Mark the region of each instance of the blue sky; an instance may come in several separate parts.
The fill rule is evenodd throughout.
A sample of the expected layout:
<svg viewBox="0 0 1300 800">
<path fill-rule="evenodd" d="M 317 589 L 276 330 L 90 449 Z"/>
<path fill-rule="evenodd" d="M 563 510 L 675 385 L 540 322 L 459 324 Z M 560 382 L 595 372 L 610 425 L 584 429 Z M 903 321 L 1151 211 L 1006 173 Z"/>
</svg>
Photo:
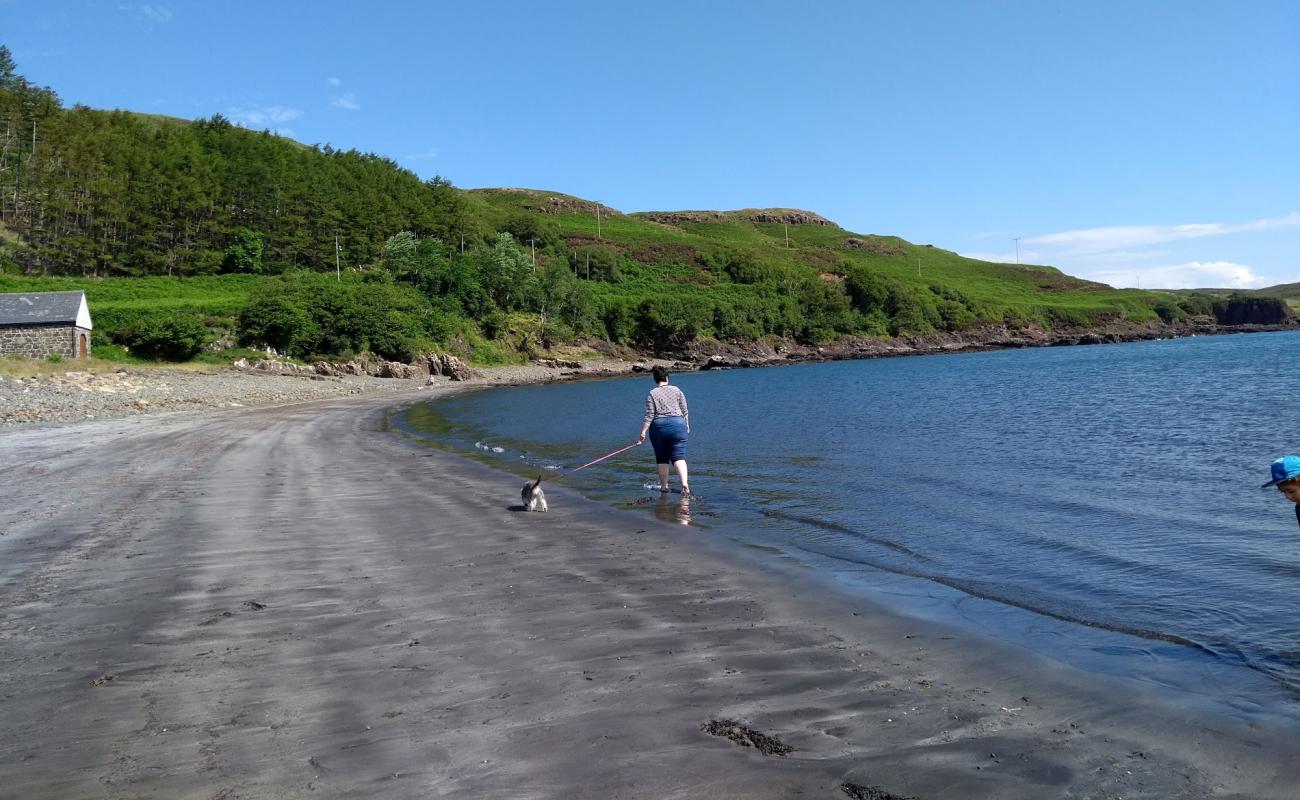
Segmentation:
<svg viewBox="0 0 1300 800">
<path fill-rule="evenodd" d="M 221 113 L 252 128 L 270 128 L 304 141 L 382 153 L 425 177 L 440 173 L 462 187 L 519 186 L 565 191 L 625 210 L 790 206 L 814 210 L 857 232 L 891 234 L 995 261 L 1021 262 L 1047 264 L 1122 287 L 1259 286 L 1300 280 L 1300 2 L 809 2 L 473 2 L 116 2 L 0 0 L 0 42 L 11 47 L 21 73 L 75 103 L 196 118 Z"/>
</svg>

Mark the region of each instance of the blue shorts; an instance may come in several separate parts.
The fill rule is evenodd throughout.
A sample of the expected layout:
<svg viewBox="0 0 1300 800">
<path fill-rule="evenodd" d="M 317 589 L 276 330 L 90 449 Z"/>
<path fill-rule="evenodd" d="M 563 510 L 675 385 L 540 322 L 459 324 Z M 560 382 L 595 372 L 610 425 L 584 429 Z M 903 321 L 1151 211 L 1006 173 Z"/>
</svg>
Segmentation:
<svg viewBox="0 0 1300 800">
<path fill-rule="evenodd" d="M 667 464 L 686 459 L 686 444 L 688 436 L 684 419 L 680 415 L 654 418 L 649 429 L 649 438 L 654 450 L 657 464 Z"/>
</svg>

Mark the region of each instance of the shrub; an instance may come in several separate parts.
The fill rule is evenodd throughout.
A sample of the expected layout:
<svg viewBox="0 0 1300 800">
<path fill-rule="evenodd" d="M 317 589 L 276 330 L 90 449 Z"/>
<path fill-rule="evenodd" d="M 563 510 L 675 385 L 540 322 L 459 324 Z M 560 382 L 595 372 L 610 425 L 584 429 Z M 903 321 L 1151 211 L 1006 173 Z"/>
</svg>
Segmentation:
<svg viewBox="0 0 1300 800">
<path fill-rule="evenodd" d="M 240 342 L 247 345 L 272 347 L 280 352 L 296 351 L 305 353 L 311 349 L 319 337 L 319 327 L 304 299 L 288 293 L 279 293 L 256 298 L 250 302 L 240 314 L 237 321 Z"/>
<path fill-rule="evenodd" d="M 1200 294 L 1188 294 L 1180 297 L 1177 302 L 1177 306 L 1188 315 L 1197 316 L 1210 316 L 1214 314 L 1214 299 L 1208 295 Z"/>
<path fill-rule="evenodd" d="M 701 299 L 664 296 L 644 299 L 636 309 L 635 338 L 642 343 L 651 347 L 657 352 L 672 352 L 679 351 L 703 331 L 707 330 L 712 318 L 712 306 Z"/>
<path fill-rule="evenodd" d="M 489 340 L 496 339 L 503 333 L 506 327 L 508 317 L 505 313 L 494 308 L 493 310 L 484 314 L 480 320 L 480 327 L 484 336 Z"/>
<path fill-rule="evenodd" d="M 1166 296 L 1162 296 L 1150 301 L 1151 307 L 1164 323 L 1170 323 L 1186 317 L 1187 313 L 1183 308 L 1170 297 Z"/>
<path fill-rule="evenodd" d="M 623 256 L 617 249 L 606 245 L 598 245 L 569 250 L 569 266 L 579 278 L 615 283 L 622 279 Z"/>
<path fill-rule="evenodd" d="M 617 343 L 627 342 L 635 336 L 636 326 L 636 313 L 634 307 L 624 300 L 616 300 L 609 303 L 602 312 L 601 318 L 606 334 L 610 341 Z"/>
<path fill-rule="evenodd" d="M 858 267 L 850 270 L 846 276 L 845 287 L 853 307 L 865 314 L 885 308 L 889 294 L 889 285 L 885 280 L 865 268 Z"/>
<path fill-rule="evenodd" d="M 156 312 L 140 315 L 135 321 L 116 331 L 113 338 L 119 344 L 125 345 L 136 356 L 148 359 L 179 362 L 189 360 L 201 352 L 207 337 L 207 329 L 198 315 L 192 312 L 172 311 L 168 312 Z"/>
<path fill-rule="evenodd" d="M 907 287 L 896 285 L 890 287 L 886 303 L 886 310 L 890 319 L 889 329 L 891 334 L 896 336 L 905 333 L 927 333 L 933 331 L 937 320 L 937 312 L 924 301 L 919 293 Z M 933 320 L 929 314 L 934 314 Z"/>
</svg>

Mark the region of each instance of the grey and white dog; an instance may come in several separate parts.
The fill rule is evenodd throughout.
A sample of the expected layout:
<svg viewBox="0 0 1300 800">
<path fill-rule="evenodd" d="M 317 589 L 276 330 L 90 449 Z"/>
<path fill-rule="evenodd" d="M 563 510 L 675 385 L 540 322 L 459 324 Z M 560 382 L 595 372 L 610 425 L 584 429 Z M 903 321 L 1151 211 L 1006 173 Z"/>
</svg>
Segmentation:
<svg viewBox="0 0 1300 800">
<path fill-rule="evenodd" d="M 540 485 L 543 477 L 540 474 L 537 479 L 525 484 L 521 491 L 521 498 L 525 506 L 527 511 L 539 511 L 544 512 L 548 511 L 547 502 L 543 491 Z"/>
</svg>

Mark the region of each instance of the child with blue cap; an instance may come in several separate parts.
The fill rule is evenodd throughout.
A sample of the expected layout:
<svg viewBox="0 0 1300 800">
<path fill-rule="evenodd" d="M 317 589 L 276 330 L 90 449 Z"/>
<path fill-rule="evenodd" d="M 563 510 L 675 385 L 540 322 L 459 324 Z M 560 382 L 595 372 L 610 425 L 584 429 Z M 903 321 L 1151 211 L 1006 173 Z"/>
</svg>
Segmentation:
<svg viewBox="0 0 1300 800">
<path fill-rule="evenodd" d="M 1285 455 L 1273 461 L 1271 465 L 1271 480 L 1264 484 L 1261 488 L 1277 487 L 1280 492 L 1289 500 L 1296 504 L 1296 514 L 1298 523 L 1300 523 L 1300 456 L 1292 455 Z"/>
</svg>

